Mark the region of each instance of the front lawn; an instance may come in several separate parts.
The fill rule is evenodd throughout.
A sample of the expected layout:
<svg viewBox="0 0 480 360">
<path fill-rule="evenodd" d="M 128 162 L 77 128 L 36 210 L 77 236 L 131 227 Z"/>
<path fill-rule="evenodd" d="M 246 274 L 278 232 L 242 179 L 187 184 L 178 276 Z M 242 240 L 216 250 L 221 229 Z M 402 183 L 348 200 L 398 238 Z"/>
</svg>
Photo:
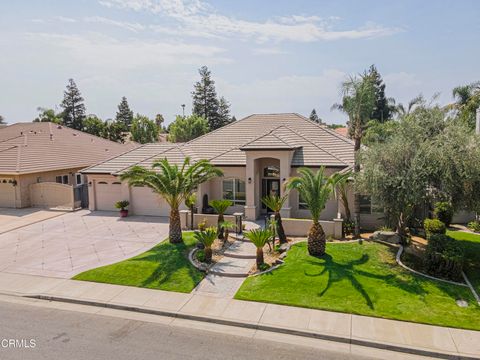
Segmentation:
<svg viewBox="0 0 480 360">
<path fill-rule="evenodd" d="M 464 268 L 467 276 L 470 281 L 475 288 L 478 294 L 480 292 L 480 235 L 476 234 L 459 231 L 447 231 L 447 235 L 448 235 L 457 240 L 460 241 L 465 250 L 466 259 L 466 263 Z"/>
<path fill-rule="evenodd" d="M 321 258 L 308 256 L 306 243 L 299 243 L 292 247 L 287 256 L 284 265 L 270 273 L 248 278 L 243 284 L 235 296 L 236 299 L 258 301 L 320 309 L 431 324 L 480 330 L 480 309 L 468 288 L 430 280 L 420 276 L 416 276 L 400 267 L 395 261 L 395 250 L 379 243 L 364 242 L 364 243 L 327 244 L 327 255 Z M 466 308 L 461 308 L 456 303 L 456 299 L 465 299 L 470 305 Z"/>
<path fill-rule="evenodd" d="M 80 280 L 114 284 L 148 288 L 190 293 L 196 285 L 203 279 L 204 274 L 195 268 L 189 261 L 187 257 L 189 250 L 193 247 L 196 242 L 192 232 L 183 232 L 184 244 L 171 244 L 166 240 L 152 248 L 148 251 L 137 256 L 111 265 L 101 267 L 84 272 L 75 276 L 74 280 Z"/>
</svg>

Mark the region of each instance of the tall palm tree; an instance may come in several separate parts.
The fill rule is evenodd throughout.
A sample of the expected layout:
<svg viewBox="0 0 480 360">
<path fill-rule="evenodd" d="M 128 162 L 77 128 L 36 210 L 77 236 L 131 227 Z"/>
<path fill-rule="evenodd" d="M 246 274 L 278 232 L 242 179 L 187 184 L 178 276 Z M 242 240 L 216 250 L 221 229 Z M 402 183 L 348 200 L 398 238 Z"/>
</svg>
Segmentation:
<svg viewBox="0 0 480 360">
<path fill-rule="evenodd" d="M 321 167 L 315 174 L 310 168 L 300 168 L 298 171 L 301 176 L 289 178 L 286 187 L 291 190 L 296 189 L 300 194 L 303 200 L 306 204 L 311 214 L 313 222 L 308 234 L 308 251 L 310 255 L 317 256 L 324 255 L 326 244 L 326 236 L 322 227 L 319 221 L 321 213 L 333 192 L 338 178 L 335 174 L 329 177 L 326 176 L 324 167 Z"/>
<path fill-rule="evenodd" d="M 288 194 L 281 197 L 274 195 L 269 195 L 262 198 L 262 202 L 264 203 L 267 208 L 271 209 L 274 213 L 274 217 L 276 221 L 276 228 L 278 237 L 281 244 L 286 243 L 287 240 L 283 226 L 280 212 L 285 202 L 288 197 Z"/>
<path fill-rule="evenodd" d="M 256 264 L 258 270 L 264 263 L 264 259 L 263 248 L 268 241 L 272 236 L 271 230 L 266 229 L 255 229 L 245 233 L 245 237 L 251 241 L 257 248 L 256 253 Z"/>
<path fill-rule="evenodd" d="M 399 103 L 399 104 L 395 106 L 395 112 L 401 117 L 408 115 L 418 106 L 424 104 L 426 101 L 422 94 L 419 94 L 419 95 L 410 100 L 406 106 L 402 103 Z"/>
<path fill-rule="evenodd" d="M 224 238 L 224 230 L 222 226 L 221 225 L 224 221 L 224 214 L 228 208 L 229 207 L 233 205 L 232 201 L 225 199 L 222 199 L 218 200 L 213 200 L 209 202 L 209 204 L 215 211 L 218 215 L 217 226 L 218 238 L 223 240 Z"/>
<path fill-rule="evenodd" d="M 215 167 L 206 160 L 200 160 L 192 164 L 189 157 L 186 157 L 181 167 L 175 164 L 170 164 L 167 159 L 160 159 L 153 162 L 151 169 L 140 166 L 133 166 L 120 176 L 121 180 L 127 180 L 130 186 L 140 185 L 149 187 L 169 204 L 170 208 L 169 239 L 171 243 L 180 243 L 183 241 L 182 236 L 179 208 L 181 204 L 200 184 L 218 176 L 222 176 L 223 172 L 219 169 Z"/>
<path fill-rule="evenodd" d="M 215 228 L 214 227 L 210 227 L 205 230 L 206 231 L 196 232 L 194 235 L 195 239 L 203 244 L 204 246 L 205 262 L 210 263 L 212 260 L 212 254 L 213 252 L 211 247 L 217 237 L 217 232 Z"/>
<path fill-rule="evenodd" d="M 362 136 L 368 122 L 375 106 L 376 97 L 375 93 L 374 80 L 368 72 L 364 72 L 362 75 L 349 77 L 341 86 L 343 98 L 341 104 L 334 104 L 331 108 L 339 110 L 347 114 L 349 118 L 348 123 L 350 133 L 354 142 L 354 149 L 355 155 L 354 172 L 356 176 L 360 171 L 360 159 L 359 159 Z M 356 237 L 360 237 L 360 194 L 355 192 L 354 208 L 355 232 Z"/>
</svg>

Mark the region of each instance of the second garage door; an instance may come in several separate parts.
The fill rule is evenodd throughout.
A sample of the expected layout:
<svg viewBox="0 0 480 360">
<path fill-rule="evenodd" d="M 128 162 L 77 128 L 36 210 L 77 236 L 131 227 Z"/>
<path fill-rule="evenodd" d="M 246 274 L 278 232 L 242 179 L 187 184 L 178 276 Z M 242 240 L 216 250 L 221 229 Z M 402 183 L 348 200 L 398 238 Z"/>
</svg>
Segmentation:
<svg viewBox="0 0 480 360">
<path fill-rule="evenodd" d="M 96 196 L 96 209 L 99 210 L 113 211 L 118 210 L 114 207 L 116 202 L 122 200 L 121 188 L 121 184 L 118 182 L 111 182 L 101 181 L 96 184 L 95 192 Z"/>
<path fill-rule="evenodd" d="M 15 187 L 10 183 L 6 183 L 0 182 L 0 207 L 13 208 L 15 208 Z"/>
<path fill-rule="evenodd" d="M 131 201 L 133 213 L 136 215 L 163 216 L 169 216 L 170 208 L 166 201 L 162 199 L 159 195 L 153 193 L 151 189 L 147 187 L 131 187 Z"/>
</svg>

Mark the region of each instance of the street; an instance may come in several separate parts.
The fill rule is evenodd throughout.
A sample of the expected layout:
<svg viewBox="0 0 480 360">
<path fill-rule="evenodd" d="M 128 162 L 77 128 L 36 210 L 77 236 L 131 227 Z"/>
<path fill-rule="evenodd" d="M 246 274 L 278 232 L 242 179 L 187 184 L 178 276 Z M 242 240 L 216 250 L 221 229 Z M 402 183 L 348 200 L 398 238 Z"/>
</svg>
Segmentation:
<svg viewBox="0 0 480 360">
<path fill-rule="evenodd" d="M 226 335 L 209 331 L 120 318 L 65 310 L 0 301 L 0 359 L 5 360 L 53 359 L 88 360 L 113 359 L 117 360 L 146 359 L 307 359 L 366 359 L 362 357 L 315 348 L 240 336 Z M 8 339 L 17 339 L 16 343 Z"/>
</svg>

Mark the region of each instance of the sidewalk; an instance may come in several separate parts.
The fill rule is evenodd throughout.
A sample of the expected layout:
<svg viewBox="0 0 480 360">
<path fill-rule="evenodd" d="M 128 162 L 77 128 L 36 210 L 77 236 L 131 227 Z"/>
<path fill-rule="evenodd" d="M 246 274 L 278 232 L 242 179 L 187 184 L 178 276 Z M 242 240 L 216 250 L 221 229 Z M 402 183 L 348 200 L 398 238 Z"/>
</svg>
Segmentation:
<svg viewBox="0 0 480 360">
<path fill-rule="evenodd" d="M 0 273 L 0 293 L 8 295 L 27 296 L 49 300 L 53 300 L 105 307 L 214 323 L 283 334 L 287 334 L 338 342 L 340 347 L 357 345 L 433 357 L 459 359 L 480 358 L 480 332 L 419 324 L 347 314 L 262 303 L 243 301 L 200 294 L 187 294 L 122 286 L 16 274 Z"/>
</svg>

